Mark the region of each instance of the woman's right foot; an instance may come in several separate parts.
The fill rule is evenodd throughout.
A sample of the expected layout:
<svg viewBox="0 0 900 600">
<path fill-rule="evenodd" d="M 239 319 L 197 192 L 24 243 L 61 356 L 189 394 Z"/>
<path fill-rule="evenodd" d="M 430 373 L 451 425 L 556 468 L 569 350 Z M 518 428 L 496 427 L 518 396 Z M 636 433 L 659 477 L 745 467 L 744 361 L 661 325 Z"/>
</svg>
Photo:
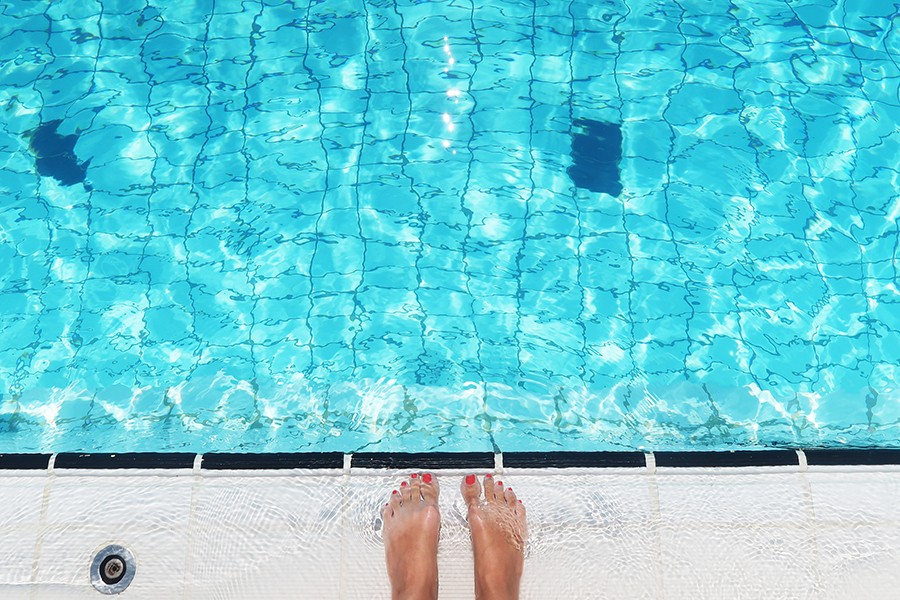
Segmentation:
<svg viewBox="0 0 900 600">
<path fill-rule="evenodd" d="M 468 507 L 468 518 L 473 546 L 475 573 L 475 591 L 477 600 L 516 600 L 519 596 L 519 589 L 524 563 L 524 546 L 527 535 L 525 508 L 510 487 L 505 489 L 501 481 L 495 481 L 491 475 L 485 476 L 482 496 L 482 486 L 474 475 L 468 475 L 461 484 L 462 495 Z"/>
</svg>

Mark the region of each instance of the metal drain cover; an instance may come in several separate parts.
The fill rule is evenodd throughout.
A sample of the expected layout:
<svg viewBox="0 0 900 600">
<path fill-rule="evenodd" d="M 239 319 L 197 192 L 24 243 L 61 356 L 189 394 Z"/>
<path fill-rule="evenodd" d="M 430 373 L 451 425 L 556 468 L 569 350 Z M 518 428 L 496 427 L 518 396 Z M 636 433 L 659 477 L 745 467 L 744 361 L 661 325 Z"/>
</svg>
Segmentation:
<svg viewBox="0 0 900 600">
<path fill-rule="evenodd" d="M 129 550 L 119 545 L 109 545 L 95 554 L 90 567 L 90 576 L 91 582 L 95 589 L 104 594 L 113 595 L 123 592 L 129 585 L 133 579 L 136 568 L 134 557 Z"/>
</svg>

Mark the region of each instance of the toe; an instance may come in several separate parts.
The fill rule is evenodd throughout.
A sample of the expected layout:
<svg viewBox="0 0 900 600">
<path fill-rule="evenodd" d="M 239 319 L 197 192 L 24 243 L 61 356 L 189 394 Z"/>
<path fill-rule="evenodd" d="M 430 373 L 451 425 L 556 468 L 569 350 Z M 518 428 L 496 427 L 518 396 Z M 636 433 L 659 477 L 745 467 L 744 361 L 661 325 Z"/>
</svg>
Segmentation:
<svg viewBox="0 0 900 600">
<path fill-rule="evenodd" d="M 515 508 L 515 513 L 522 523 L 525 521 L 526 509 L 524 505 L 521 500 L 517 500 Z"/>
<path fill-rule="evenodd" d="M 419 502 L 422 500 L 421 491 L 422 486 L 419 478 L 410 478 L 409 484 L 411 499 L 414 502 Z"/>
<path fill-rule="evenodd" d="M 474 506 L 478 504 L 479 498 L 481 491 L 481 485 L 474 474 L 470 474 L 464 478 L 461 484 L 461 493 L 468 507 Z"/>
<path fill-rule="evenodd" d="M 386 521 L 393 516 L 393 511 L 391 507 L 390 503 L 385 503 L 381 511 L 382 521 Z"/>
<path fill-rule="evenodd" d="M 484 497 L 486 502 L 491 503 L 495 501 L 496 490 L 497 486 L 492 475 L 490 473 L 484 477 Z"/>
<path fill-rule="evenodd" d="M 506 501 L 504 496 L 504 492 L 505 488 L 502 480 L 496 480 L 494 486 L 494 497 L 493 502 L 500 504 L 504 504 Z"/>
<path fill-rule="evenodd" d="M 505 501 L 510 508 L 515 508 L 518 503 L 517 501 L 517 497 L 515 493 L 511 487 L 508 487 L 504 492 L 504 497 Z"/>
<path fill-rule="evenodd" d="M 413 487 L 405 480 L 400 483 L 400 488 L 401 504 L 408 504 L 412 502 L 413 496 Z"/>
<path fill-rule="evenodd" d="M 421 492 L 421 496 L 426 505 L 437 506 L 438 502 L 439 486 L 436 478 L 429 473 L 425 473 L 420 477 L 421 483 L 420 488 Z"/>
<path fill-rule="evenodd" d="M 401 504 L 401 494 L 397 490 L 393 490 L 389 500 L 390 508 L 392 512 L 396 512 L 400 508 Z"/>
</svg>

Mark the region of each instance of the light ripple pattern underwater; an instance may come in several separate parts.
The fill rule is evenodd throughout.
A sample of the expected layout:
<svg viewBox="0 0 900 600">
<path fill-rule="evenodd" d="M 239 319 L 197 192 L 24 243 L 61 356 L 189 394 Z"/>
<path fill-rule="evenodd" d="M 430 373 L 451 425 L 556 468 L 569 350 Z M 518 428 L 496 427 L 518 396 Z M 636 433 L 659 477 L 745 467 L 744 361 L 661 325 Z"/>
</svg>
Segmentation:
<svg viewBox="0 0 900 600">
<path fill-rule="evenodd" d="M 501 450 L 706 449 L 783 446 L 898 446 L 900 438 L 900 298 L 898 284 L 900 20 L 895 3 L 868 1 L 435 0 L 53 1 L 10 0 L 0 12 L 0 452 L 101 451 Z"/>
</svg>

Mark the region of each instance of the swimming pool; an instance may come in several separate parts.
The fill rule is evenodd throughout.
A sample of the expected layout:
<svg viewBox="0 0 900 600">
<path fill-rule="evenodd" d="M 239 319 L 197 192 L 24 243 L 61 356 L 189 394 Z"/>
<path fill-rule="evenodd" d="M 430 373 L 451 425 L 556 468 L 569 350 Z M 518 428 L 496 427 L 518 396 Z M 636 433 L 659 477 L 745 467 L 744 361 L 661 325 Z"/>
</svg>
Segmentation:
<svg viewBox="0 0 900 600">
<path fill-rule="evenodd" d="M 0 16 L 0 100 L 5 116 L 0 133 L 0 259 L 7 266 L 0 291 L 0 451 L 258 451 L 719 449 L 740 446 L 897 446 L 900 417 L 897 217 L 898 69 L 895 9 L 876 2 L 732 2 L 710 15 L 710 2 L 242 2 L 158 2 L 141 8 L 113 1 L 36 3 L 16 0 Z"/>
</svg>

